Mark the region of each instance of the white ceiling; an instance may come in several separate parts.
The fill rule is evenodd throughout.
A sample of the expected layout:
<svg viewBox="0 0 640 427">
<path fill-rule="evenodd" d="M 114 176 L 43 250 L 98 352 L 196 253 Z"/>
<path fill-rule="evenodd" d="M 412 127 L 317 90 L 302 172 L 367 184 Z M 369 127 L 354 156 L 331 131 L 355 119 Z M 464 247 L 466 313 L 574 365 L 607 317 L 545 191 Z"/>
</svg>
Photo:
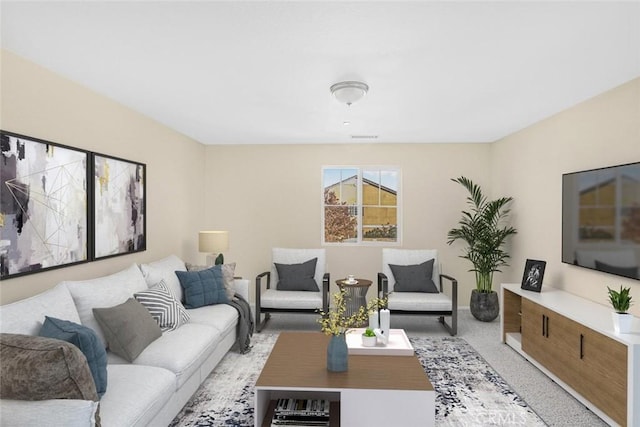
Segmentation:
<svg viewBox="0 0 640 427">
<path fill-rule="evenodd" d="M 388 142 L 491 142 L 640 75 L 640 1 L 604 2 L 366 1 L 146 1 L 133 2 L 57 1 L 0 3 L 2 47 L 113 99 L 203 143 L 222 144 Z M 330 96 L 329 85 L 344 80 L 362 80 L 370 86 L 369 95 L 349 108 Z M 352 139 L 352 135 L 378 135 L 377 139 Z"/>
</svg>

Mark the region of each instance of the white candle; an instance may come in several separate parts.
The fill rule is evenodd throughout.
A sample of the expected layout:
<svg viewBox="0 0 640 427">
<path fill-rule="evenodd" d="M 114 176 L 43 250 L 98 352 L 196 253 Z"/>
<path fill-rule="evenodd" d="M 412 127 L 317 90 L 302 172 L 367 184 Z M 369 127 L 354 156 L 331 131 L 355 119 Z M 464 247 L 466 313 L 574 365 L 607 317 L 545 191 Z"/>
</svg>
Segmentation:
<svg viewBox="0 0 640 427">
<path fill-rule="evenodd" d="M 378 314 L 377 310 L 369 315 L 369 325 L 368 327 L 373 330 L 379 328 Z"/>
<path fill-rule="evenodd" d="M 390 311 L 387 309 L 384 309 L 380 310 L 380 328 L 385 336 L 389 337 L 390 325 Z"/>
</svg>

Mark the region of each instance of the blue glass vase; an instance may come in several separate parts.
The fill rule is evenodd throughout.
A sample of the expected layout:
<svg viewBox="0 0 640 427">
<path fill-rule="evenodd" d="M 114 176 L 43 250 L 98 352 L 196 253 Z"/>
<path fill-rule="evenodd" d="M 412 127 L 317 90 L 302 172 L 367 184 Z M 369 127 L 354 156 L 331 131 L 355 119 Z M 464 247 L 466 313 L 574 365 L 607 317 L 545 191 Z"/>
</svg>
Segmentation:
<svg viewBox="0 0 640 427">
<path fill-rule="evenodd" d="M 348 348 L 346 342 L 345 334 L 340 334 L 338 335 L 332 335 L 327 348 L 327 370 L 334 372 L 343 372 L 348 370 Z"/>
</svg>

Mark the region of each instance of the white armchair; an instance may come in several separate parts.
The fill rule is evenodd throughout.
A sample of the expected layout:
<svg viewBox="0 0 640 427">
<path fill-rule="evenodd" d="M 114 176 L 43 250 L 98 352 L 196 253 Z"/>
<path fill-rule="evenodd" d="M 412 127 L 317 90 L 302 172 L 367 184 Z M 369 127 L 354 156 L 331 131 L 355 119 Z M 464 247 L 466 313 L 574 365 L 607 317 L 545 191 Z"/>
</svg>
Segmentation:
<svg viewBox="0 0 640 427">
<path fill-rule="evenodd" d="M 328 311 L 329 273 L 325 272 L 326 266 L 326 257 L 324 249 L 305 249 L 273 248 L 271 269 L 258 275 L 256 279 L 256 319 L 255 323 L 257 332 L 261 331 L 265 323 L 269 320 L 271 313 L 295 312 L 316 314 L 319 310 Z M 266 277 L 266 286 L 263 286 L 263 281 Z M 283 273 L 283 277 L 279 276 L 279 271 Z M 315 270 L 312 269 L 315 260 Z"/>
<path fill-rule="evenodd" d="M 378 295 L 383 298 L 387 297 L 387 307 L 393 316 L 404 314 L 421 315 L 436 315 L 452 336 L 457 334 L 457 280 L 452 277 L 439 273 L 439 265 L 436 250 L 417 250 L 389 249 L 385 248 L 382 252 L 382 272 L 378 274 Z M 443 280 L 451 284 L 451 289 L 448 294 L 444 293 Z M 445 316 L 451 316 L 450 324 L 445 323 Z M 428 276 L 429 268 L 431 270 L 430 281 Z"/>
</svg>

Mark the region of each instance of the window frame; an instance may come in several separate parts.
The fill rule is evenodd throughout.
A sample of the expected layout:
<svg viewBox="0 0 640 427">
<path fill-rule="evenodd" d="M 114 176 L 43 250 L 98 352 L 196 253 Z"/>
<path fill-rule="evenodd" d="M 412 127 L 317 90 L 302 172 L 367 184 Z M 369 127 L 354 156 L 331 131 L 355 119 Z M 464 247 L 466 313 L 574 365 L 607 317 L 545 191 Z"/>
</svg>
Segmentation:
<svg viewBox="0 0 640 427">
<path fill-rule="evenodd" d="M 326 165 L 321 167 L 320 177 L 321 181 L 320 201 L 321 227 L 320 234 L 322 246 L 402 246 L 402 217 L 402 175 L 400 166 L 374 165 Z M 340 242 L 327 242 L 325 238 L 325 170 L 357 170 L 357 194 L 355 208 L 357 212 L 357 232 L 356 241 Z M 387 241 L 365 240 L 363 229 L 363 217 L 366 206 L 373 206 L 363 204 L 363 173 L 372 171 L 383 172 L 393 172 L 397 175 L 396 182 L 397 187 L 396 192 L 396 241 Z M 381 207 L 394 207 L 391 205 L 384 205 L 380 204 Z M 354 205 L 348 205 L 349 209 L 352 210 Z M 379 184 L 384 187 L 381 181 Z"/>
</svg>

